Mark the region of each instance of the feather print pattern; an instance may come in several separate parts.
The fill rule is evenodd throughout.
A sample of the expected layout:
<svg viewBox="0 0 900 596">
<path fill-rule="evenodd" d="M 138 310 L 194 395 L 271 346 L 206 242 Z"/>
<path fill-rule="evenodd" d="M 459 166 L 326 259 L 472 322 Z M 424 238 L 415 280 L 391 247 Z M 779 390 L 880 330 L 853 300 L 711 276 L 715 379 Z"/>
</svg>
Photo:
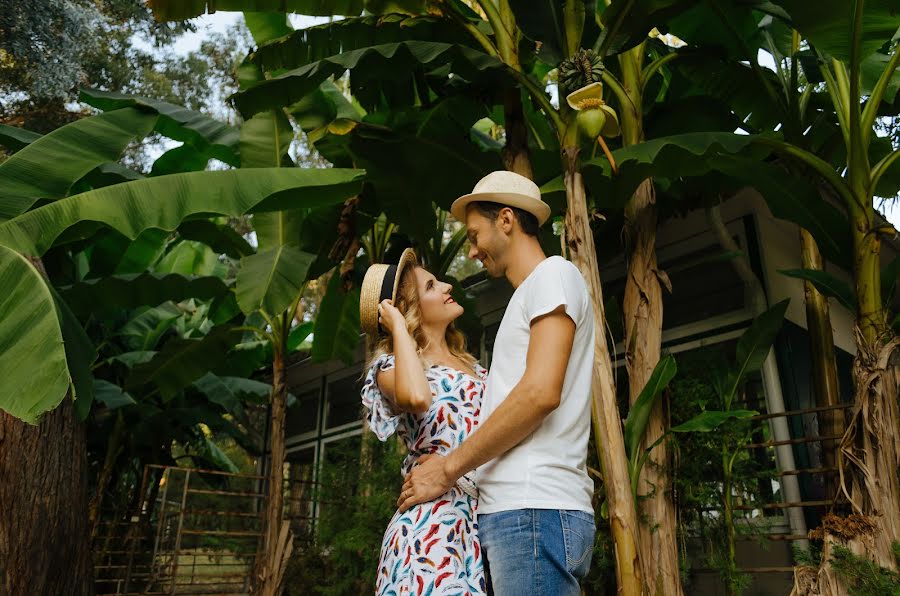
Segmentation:
<svg viewBox="0 0 900 596">
<path fill-rule="evenodd" d="M 384 535 L 375 588 L 377 596 L 483 596 L 487 592 L 477 528 L 477 499 L 455 487 L 434 501 L 415 506 L 403 514 L 395 513 Z M 394 367 L 394 356 L 386 355 L 376 360 L 367 375 L 361 392 L 368 425 L 382 442 L 396 432 L 409 449 L 400 472 L 405 475 L 422 455 L 434 453 L 445 455 L 454 449 L 477 427 L 486 370 L 476 366 L 477 379 L 452 368 L 436 365 L 425 371 L 434 398 L 430 407 L 424 414 L 394 412 L 392 401 L 380 392 L 376 383 L 377 372 Z"/>
</svg>

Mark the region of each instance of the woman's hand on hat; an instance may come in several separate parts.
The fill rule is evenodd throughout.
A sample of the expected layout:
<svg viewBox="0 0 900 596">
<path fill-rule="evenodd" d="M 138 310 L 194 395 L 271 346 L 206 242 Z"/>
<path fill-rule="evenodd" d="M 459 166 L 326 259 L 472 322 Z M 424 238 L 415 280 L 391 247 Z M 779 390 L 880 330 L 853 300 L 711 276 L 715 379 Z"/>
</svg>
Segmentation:
<svg viewBox="0 0 900 596">
<path fill-rule="evenodd" d="M 384 299 L 378 306 L 378 315 L 382 328 L 392 335 L 399 329 L 406 329 L 406 322 L 402 313 L 395 307 L 390 299 Z"/>
</svg>

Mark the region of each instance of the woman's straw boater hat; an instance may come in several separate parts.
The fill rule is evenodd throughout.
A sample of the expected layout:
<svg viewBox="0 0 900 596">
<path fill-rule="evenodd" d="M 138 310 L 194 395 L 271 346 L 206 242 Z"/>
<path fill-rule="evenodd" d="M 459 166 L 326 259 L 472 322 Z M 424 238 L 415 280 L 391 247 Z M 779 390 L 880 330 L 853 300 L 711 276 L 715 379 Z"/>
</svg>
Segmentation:
<svg viewBox="0 0 900 596">
<path fill-rule="evenodd" d="M 451 206 L 451 213 L 458 221 L 465 222 L 467 206 L 473 202 L 492 202 L 522 209 L 532 214 L 537 218 L 539 225 L 543 225 L 550 216 L 550 207 L 541 198 L 540 190 L 534 182 L 525 177 L 510 171 L 494 171 L 481 179 L 475 186 L 472 192 L 457 199 Z"/>
<path fill-rule="evenodd" d="M 398 287 L 403 272 L 407 267 L 417 265 L 417 258 L 412 248 L 406 248 L 402 254 L 397 265 L 377 264 L 371 265 L 366 272 L 361 289 L 360 302 L 360 319 L 362 330 L 373 337 L 383 331 L 378 320 L 378 305 L 385 299 L 395 300 Z"/>
</svg>

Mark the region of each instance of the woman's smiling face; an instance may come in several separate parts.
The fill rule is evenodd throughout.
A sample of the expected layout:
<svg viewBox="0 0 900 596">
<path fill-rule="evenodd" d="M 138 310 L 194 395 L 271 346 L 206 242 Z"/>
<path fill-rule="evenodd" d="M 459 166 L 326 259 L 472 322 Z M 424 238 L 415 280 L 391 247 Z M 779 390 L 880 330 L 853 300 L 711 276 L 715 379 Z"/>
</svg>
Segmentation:
<svg viewBox="0 0 900 596">
<path fill-rule="evenodd" d="M 422 267 L 416 267 L 414 271 L 417 285 L 419 306 L 423 325 L 448 324 L 457 318 L 463 313 L 463 309 L 451 296 L 452 286 L 447 283 L 438 281 L 435 276 Z"/>
</svg>

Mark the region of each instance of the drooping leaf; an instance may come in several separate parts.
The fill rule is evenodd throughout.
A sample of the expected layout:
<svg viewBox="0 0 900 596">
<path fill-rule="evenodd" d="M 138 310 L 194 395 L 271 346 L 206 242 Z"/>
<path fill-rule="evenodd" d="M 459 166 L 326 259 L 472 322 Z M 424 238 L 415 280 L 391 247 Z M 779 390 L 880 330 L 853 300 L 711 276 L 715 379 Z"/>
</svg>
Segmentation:
<svg viewBox="0 0 900 596">
<path fill-rule="evenodd" d="M 751 136 L 720 132 L 690 133 L 655 139 L 616 150 L 613 155 L 618 166 L 618 173 L 613 175 L 608 161 L 604 156 L 585 162 L 582 169 L 587 189 L 604 207 L 622 207 L 642 181 L 649 177 L 677 178 L 684 176 L 697 176 L 705 174 L 711 170 L 708 160 L 713 156 L 733 154 L 748 150 L 752 141 Z M 564 192 L 563 180 L 560 175 L 544 185 L 541 189 L 544 194 Z"/>
<path fill-rule="evenodd" d="M 794 269 L 792 270 L 779 270 L 779 272 L 787 276 L 809 281 L 814 285 L 819 292 L 825 296 L 837 299 L 840 304 L 852 312 L 856 312 L 856 298 L 852 289 L 849 284 L 824 271 L 808 269 Z"/>
<path fill-rule="evenodd" d="M 852 241 L 845 217 L 836 207 L 823 199 L 818 189 L 806 181 L 791 174 L 779 166 L 734 156 L 718 155 L 709 162 L 712 168 L 759 191 L 776 217 L 793 222 L 809 231 L 813 236 L 823 254 L 834 263 L 850 268 L 849 257 L 852 253 Z"/>
<path fill-rule="evenodd" d="M 157 176 L 196 171 L 201 171 L 207 168 L 210 157 L 193 146 L 187 143 L 185 143 L 180 146 L 169 150 L 155 160 L 152 166 L 150 176 Z"/>
<path fill-rule="evenodd" d="M 334 144 L 343 143 L 342 149 L 352 156 L 358 166 L 367 169 L 369 186 L 378 207 L 410 237 L 425 243 L 436 224 L 432 201 L 447 211 L 455 198 L 469 192 L 478 180 L 491 171 L 504 168 L 499 153 L 482 151 L 468 139 L 471 127 L 486 114 L 483 105 L 463 97 L 451 97 L 427 109 L 397 109 L 389 113 L 368 116 L 346 136 L 323 141 Z"/>
<path fill-rule="evenodd" d="M 631 407 L 624 426 L 624 435 L 626 448 L 629 458 L 633 458 L 638 453 L 641 440 L 645 433 L 647 424 L 652 410 L 657 400 L 677 372 L 677 366 L 673 355 L 668 355 L 659 360 L 638 398 Z"/>
<path fill-rule="evenodd" d="M 205 0 L 151 0 L 149 5 L 158 21 L 180 21 L 217 11 L 260 12 L 289 12 L 312 16 L 355 16 L 361 14 L 364 6 L 363 0 L 277 0 L 218 0 L 214 2 Z"/>
<path fill-rule="evenodd" d="M 180 391 L 216 367 L 224 361 L 227 354 L 241 334 L 228 326 L 218 326 L 200 339 L 171 338 L 149 362 L 135 366 L 126 382 L 125 390 L 145 389 L 151 387 L 157 389 L 164 400 L 169 401 Z"/>
<path fill-rule="evenodd" d="M 707 2 L 699 2 L 677 13 L 665 22 L 665 31 L 692 45 L 703 49 L 707 53 L 724 54 L 743 60 L 757 60 L 757 50 L 764 41 L 758 22 L 760 17 L 752 11 L 752 6 L 745 3 L 719 0 L 714 6 Z"/>
<path fill-rule="evenodd" d="M 171 103 L 149 98 L 93 89 L 83 89 L 80 94 L 80 100 L 105 112 L 117 111 L 127 107 L 139 107 L 158 115 L 155 121 L 154 130 L 171 139 L 191 144 L 196 149 L 230 165 L 237 166 L 239 162 L 237 152 L 239 133 L 236 128 L 201 113 Z"/>
<path fill-rule="evenodd" d="M 353 362 L 355 351 L 359 341 L 360 328 L 359 317 L 359 289 L 355 286 L 348 291 L 344 291 L 340 275 L 336 271 L 331 277 L 316 318 L 312 354 L 314 361 L 339 360 L 349 364 Z"/>
<path fill-rule="evenodd" d="M 472 37 L 463 29 L 448 19 L 431 16 L 409 16 L 401 14 L 370 15 L 344 19 L 295 31 L 288 36 L 261 46 L 252 54 L 252 61 L 268 72 L 296 68 L 346 52 L 386 44 L 407 41 L 424 41 L 473 45 Z"/>
<path fill-rule="evenodd" d="M 274 39 L 286 36 L 294 30 L 284 12 L 244 12 L 244 20 L 257 46 L 259 46 Z"/>
<path fill-rule="evenodd" d="M 416 70 L 424 66 L 432 70 L 441 67 L 464 80 L 490 82 L 496 85 L 504 81 L 504 66 L 497 58 L 465 46 L 425 41 L 409 41 L 368 47 L 332 56 L 286 72 L 276 77 L 249 88 L 233 96 L 235 105 L 246 118 L 269 109 L 295 104 L 332 75 L 339 75 L 349 68 L 354 86 L 370 83 L 382 85 L 393 84 L 400 80 L 409 81 Z"/>
<path fill-rule="evenodd" d="M 0 164 L 0 221 L 5 221 L 24 213 L 39 199 L 55 200 L 64 197 L 74 183 L 102 164 L 118 160 L 123 150 L 132 140 L 142 138 L 148 134 L 157 119 L 155 115 L 131 108 L 75 121 L 35 140 Z"/>
<path fill-rule="evenodd" d="M 220 277 L 194 277 L 177 274 L 162 274 L 146 272 L 139 274 L 121 275 L 85 280 L 70 286 L 59 288 L 60 295 L 75 313 L 82 315 L 114 311 L 120 309 L 134 309 L 144 305 L 158 305 L 167 301 L 179 302 L 188 298 L 207 300 L 226 294 L 230 291 L 228 286 Z"/>
<path fill-rule="evenodd" d="M 743 382 L 747 375 L 759 370 L 771 349 L 776 337 L 782 326 L 789 299 L 785 299 L 771 307 L 755 318 L 748 329 L 742 335 L 737 343 L 735 365 L 730 372 L 729 379 L 729 384 L 726 388 L 725 402 L 730 403 L 738 388 Z"/>
<path fill-rule="evenodd" d="M 310 142 L 316 143 L 328 134 L 344 135 L 352 131 L 364 116 L 363 112 L 343 95 L 332 81 L 324 81 L 318 88 L 307 95 L 289 108 L 291 114 L 303 131 L 307 133 Z"/>
<path fill-rule="evenodd" d="M 0 146 L 2 146 L 11 152 L 15 152 L 27 146 L 42 137 L 43 135 L 17 127 L 11 126 L 4 124 L 0 124 Z"/>
<path fill-rule="evenodd" d="M 190 453 L 191 457 L 198 459 L 202 462 L 203 467 L 233 473 L 237 473 L 241 471 L 238 467 L 213 440 L 206 436 L 203 436 Z"/>
<path fill-rule="evenodd" d="M 95 400 L 103 404 L 108 410 L 114 410 L 131 405 L 136 403 L 133 397 L 126 392 L 119 386 L 102 379 L 94 379 L 94 390 Z"/>
<path fill-rule="evenodd" d="M 0 225 L 0 243 L 26 254 L 42 255 L 63 232 L 83 222 L 95 222 L 105 224 L 132 239 L 149 228 L 173 230 L 188 216 L 198 214 L 216 214 L 236 216 L 252 210 L 278 209 L 290 204 L 314 207 L 337 202 L 358 193 L 362 171 L 336 169 L 301 170 L 297 168 L 275 169 L 259 169 L 197 172 L 151 178 L 88 192 L 38 208 Z"/>
<path fill-rule="evenodd" d="M 97 351 L 84 329 L 68 306 L 51 288 L 56 306 L 63 338 L 68 370 L 72 381 L 71 393 L 75 403 L 75 412 L 78 419 L 83 421 L 88 417 L 93 399 L 93 375 L 91 367 L 98 355 Z"/>
<path fill-rule="evenodd" d="M 239 306 L 245 314 L 261 309 L 270 315 L 277 315 L 283 312 L 297 299 L 304 284 L 310 266 L 315 259 L 315 255 L 309 254 L 289 245 L 282 245 L 276 248 L 243 258 L 237 275 L 235 292 Z"/>
<path fill-rule="evenodd" d="M 155 348 L 157 343 L 166 331 L 172 327 L 177 319 L 185 313 L 170 301 L 157 306 L 144 309 L 119 329 L 118 334 L 132 351 L 145 353 Z M 127 365 L 131 366 L 137 362 L 132 361 Z"/>
<path fill-rule="evenodd" d="M 290 331 L 287 342 L 287 352 L 290 353 L 296 351 L 309 337 L 313 333 L 315 325 L 313 321 L 308 321 L 296 326 Z"/>
<path fill-rule="evenodd" d="M 682 433 L 691 432 L 710 432 L 715 430 L 725 422 L 731 419 L 745 420 L 757 415 L 758 411 L 739 409 L 734 410 L 720 411 L 707 410 L 684 423 L 671 428 L 672 432 Z"/>
<path fill-rule="evenodd" d="M 886 69 L 890 60 L 890 56 L 881 52 L 874 52 L 862 61 L 860 69 L 860 93 L 863 95 L 870 95 L 876 84 Z M 885 104 L 893 104 L 900 89 L 900 69 L 893 71 L 887 83 L 882 99 Z"/>
<path fill-rule="evenodd" d="M 254 248 L 239 234 L 229 225 L 221 224 L 208 220 L 189 220 L 182 223 L 178 228 L 178 233 L 182 238 L 203 243 L 210 247 L 214 252 L 227 255 L 232 258 L 237 259 L 255 253 Z"/>
<path fill-rule="evenodd" d="M 170 233 L 157 229 L 149 229 L 144 231 L 129 243 L 128 239 L 113 231 L 108 231 L 126 243 L 124 251 L 113 250 L 109 257 L 109 261 L 115 263 L 110 272 L 117 274 L 138 274 L 149 269 L 163 255 Z M 97 277 L 109 274 L 106 269 L 100 270 L 95 269 L 95 260 L 98 256 L 98 245 L 92 239 L 91 250 L 91 275 Z M 112 244 L 117 244 L 114 240 Z"/>
<path fill-rule="evenodd" d="M 191 241 L 181 241 L 176 243 L 158 262 L 154 267 L 154 271 L 158 273 L 171 273 L 189 276 L 224 276 L 227 268 L 218 259 L 218 255 L 205 244 Z"/>
<path fill-rule="evenodd" d="M 0 295 L 0 379 L 0 409 L 28 423 L 35 423 L 41 414 L 54 408 L 61 402 L 70 386 L 71 380 L 68 369 L 62 331 L 52 294 L 40 273 L 22 256 L 0 245 L 0 286 L 5 289 Z"/>
<path fill-rule="evenodd" d="M 823 0 L 819 2 L 809 2 L 805 0 L 771 0 L 772 4 L 782 8 L 789 14 L 793 26 L 819 50 L 848 64 L 851 58 L 852 30 L 857 0 Z M 900 25 L 900 13 L 894 0 L 865 0 L 860 33 L 860 52 L 859 57 L 862 61 L 894 37 Z"/>
</svg>

